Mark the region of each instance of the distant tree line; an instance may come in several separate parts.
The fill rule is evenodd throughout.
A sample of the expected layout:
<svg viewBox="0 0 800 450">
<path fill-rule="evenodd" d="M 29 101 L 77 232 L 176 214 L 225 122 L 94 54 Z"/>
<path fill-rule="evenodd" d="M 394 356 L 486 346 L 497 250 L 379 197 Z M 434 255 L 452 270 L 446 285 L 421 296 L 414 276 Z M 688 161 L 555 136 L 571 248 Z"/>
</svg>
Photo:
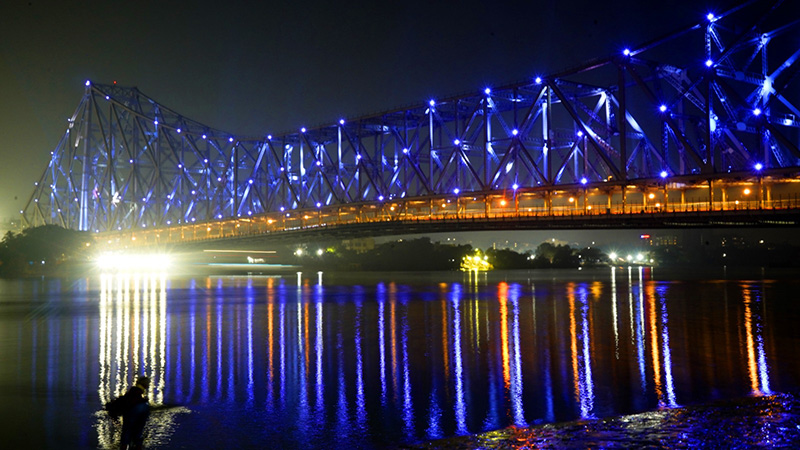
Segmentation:
<svg viewBox="0 0 800 450">
<path fill-rule="evenodd" d="M 85 259 L 88 248 L 87 244 L 91 245 L 92 240 L 89 233 L 71 230 L 55 225 L 45 225 L 37 227 L 29 228 L 19 233 L 7 232 L 0 243 L 0 276 L 7 277 L 13 277 L 63 273 L 69 264 L 64 264 L 69 261 Z"/>
<path fill-rule="evenodd" d="M 509 249 L 488 249 L 482 252 L 469 245 L 455 245 L 432 242 L 427 236 L 422 238 L 389 242 L 377 245 L 374 249 L 362 253 L 358 253 L 335 246 L 330 247 L 321 255 L 305 252 L 295 257 L 294 263 L 307 267 L 329 270 L 405 271 L 458 270 L 464 257 L 482 253 L 495 270 L 562 268 L 576 268 L 580 266 L 606 264 L 608 260 L 605 254 L 598 248 L 573 249 L 567 245 L 556 245 L 546 242 L 539 245 L 534 252 L 519 252 Z"/>
</svg>

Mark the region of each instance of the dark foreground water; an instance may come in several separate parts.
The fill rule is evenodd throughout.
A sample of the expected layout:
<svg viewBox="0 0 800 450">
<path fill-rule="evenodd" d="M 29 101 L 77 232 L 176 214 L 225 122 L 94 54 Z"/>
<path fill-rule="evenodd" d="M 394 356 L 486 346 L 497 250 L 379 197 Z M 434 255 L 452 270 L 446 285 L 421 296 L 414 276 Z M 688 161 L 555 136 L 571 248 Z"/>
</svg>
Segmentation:
<svg viewBox="0 0 800 450">
<path fill-rule="evenodd" d="M 637 445 L 625 427 L 640 430 L 648 423 L 678 424 L 677 440 L 683 428 L 712 429 L 738 443 L 735 431 L 760 411 L 779 421 L 766 444 L 800 445 L 800 431 L 794 427 L 800 378 L 800 284 L 795 273 L 709 271 L 674 273 L 638 268 L 593 270 L 489 273 L 475 279 L 461 273 L 316 275 L 272 277 L 206 277 L 173 279 L 162 275 L 99 275 L 84 279 L 0 281 L 0 428 L 3 448 L 112 448 L 119 430 L 100 409 L 103 402 L 123 392 L 138 373 L 152 377 L 150 397 L 154 407 L 145 444 L 149 448 L 379 448 L 415 445 L 437 439 L 508 428 L 479 446 L 563 446 L 578 430 L 594 427 L 614 445 Z M 595 437 L 577 446 L 611 445 Z M 733 410 L 715 406 L 719 401 L 733 401 Z"/>
</svg>

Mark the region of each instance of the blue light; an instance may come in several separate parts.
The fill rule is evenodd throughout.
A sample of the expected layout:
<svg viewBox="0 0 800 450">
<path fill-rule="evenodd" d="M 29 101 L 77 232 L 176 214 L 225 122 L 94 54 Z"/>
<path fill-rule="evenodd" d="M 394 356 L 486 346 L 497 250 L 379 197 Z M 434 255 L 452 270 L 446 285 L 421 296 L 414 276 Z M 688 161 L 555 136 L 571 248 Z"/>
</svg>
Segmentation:
<svg viewBox="0 0 800 450">
<path fill-rule="evenodd" d="M 249 178 L 248 183 L 252 185 L 254 181 L 251 179 L 250 180 Z"/>
<path fill-rule="evenodd" d="M 706 17 L 709 22 L 713 22 L 715 19 L 715 15 L 712 13 L 708 13 L 706 16 Z"/>
<path fill-rule="evenodd" d="M 520 186 L 516 183 L 515 182 L 512 186 L 513 191 L 514 190 L 517 190 L 519 187 Z"/>
<path fill-rule="evenodd" d="M 279 208 L 281 212 L 285 211 L 285 207 L 282 206 Z"/>
<path fill-rule="evenodd" d="M 156 119 L 155 121 L 154 119 L 154 125 L 158 125 L 159 123 L 160 122 Z"/>
<path fill-rule="evenodd" d="M 206 139 L 207 137 L 206 133 L 205 135 L 204 133 L 202 136 L 202 139 Z"/>
<path fill-rule="evenodd" d="M 667 110 L 667 106 L 663 104 L 659 106 L 659 110 L 662 112 L 666 112 Z"/>
<path fill-rule="evenodd" d="M 267 135 L 267 140 L 271 140 L 272 139 L 272 135 Z"/>
<path fill-rule="evenodd" d="M 583 132 L 579 130 L 577 133 L 577 135 L 578 137 L 582 137 L 583 136 Z"/>
<path fill-rule="evenodd" d="M 208 163 L 208 159 L 204 159 L 204 163 Z"/>
<path fill-rule="evenodd" d="M 110 98 L 107 94 L 105 97 L 106 100 L 109 100 Z"/>
<path fill-rule="evenodd" d="M 192 190 L 191 193 L 193 195 L 197 194 L 196 193 L 196 190 Z"/>
<path fill-rule="evenodd" d="M 384 196 L 380 195 L 378 198 L 379 201 L 383 201 L 384 200 Z"/>
<path fill-rule="evenodd" d="M 305 127 L 303 127 L 300 129 L 301 133 L 305 133 L 307 131 Z"/>
<path fill-rule="evenodd" d="M 322 202 L 317 202 L 316 205 L 317 208 L 320 208 L 322 206 L 321 203 Z"/>
<path fill-rule="evenodd" d="M 318 166 L 322 166 L 322 161 L 317 161 L 316 164 Z"/>
<path fill-rule="evenodd" d="M 536 84 L 541 84 L 542 82 L 542 78 L 537 76 L 534 81 L 535 81 Z"/>
<path fill-rule="evenodd" d="M 176 132 L 180 134 L 182 130 L 180 129 L 182 128 L 177 128 Z"/>
<path fill-rule="evenodd" d="M 586 185 L 588 183 L 588 179 L 584 177 L 583 176 L 580 180 L 580 183 L 584 185 Z"/>
<path fill-rule="evenodd" d="M 756 108 L 753 110 L 753 114 L 756 116 L 759 116 L 761 114 L 762 110 L 760 108 Z"/>
<path fill-rule="evenodd" d="M 252 211 L 248 211 L 248 215 L 252 215 Z"/>
<path fill-rule="evenodd" d="M 487 87 L 488 88 L 485 88 L 484 92 L 486 95 L 490 95 L 491 93 L 491 89 Z"/>
<path fill-rule="evenodd" d="M 454 145 L 458 146 L 459 144 L 460 146 L 461 141 L 459 139 L 455 139 L 454 141 Z"/>
<path fill-rule="evenodd" d="M 222 214 L 219 214 L 217 217 L 218 219 L 222 219 Z"/>
<path fill-rule="evenodd" d="M 221 177 L 218 177 L 217 180 L 219 182 L 221 182 Z"/>
<path fill-rule="evenodd" d="M 429 104 L 431 107 L 435 106 L 436 103 L 435 100 L 431 99 L 429 102 Z"/>
<path fill-rule="evenodd" d="M 176 167 L 181 168 L 183 167 L 182 164 L 177 164 L 179 165 Z"/>
<path fill-rule="evenodd" d="M 231 142 L 231 144 L 234 140 L 234 138 L 233 137 L 229 137 L 229 142 Z"/>
<path fill-rule="evenodd" d="M 192 222 L 195 222 L 196 219 L 193 217 L 191 219 Z"/>
<path fill-rule="evenodd" d="M 171 225 L 171 220 L 167 220 L 166 223 L 167 225 Z"/>
<path fill-rule="evenodd" d="M 668 173 L 669 172 L 661 170 L 663 171 L 660 172 L 660 177 L 663 178 L 667 178 L 668 174 Z"/>
<path fill-rule="evenodd" d="M 757 171 L 761 171 L 763 169 L 763 165 L 760 163 L 756 163 L 754 166 L 755 170 Z"/>
<path fill-rule="evenodd" d="M 133 158 L 132 160 L 131 158 L 129 161 L 130 164 L 133 164 L 134 162 Z"/>
<path fill-rule="evenodd" d="M 344 125 L 345 121 L 344 119 L 340 119 L 339 122 L 340 125 Z"/>
<path fill-rule="evenodd" d="M 512 135 L 515 136 L 519 135 L 518 134 L 518 130 L 517 129 L 513 129 L 512 131 Z"/>
<path fill-rule="evenodd" d="M 623 51 L 623 55 L 628 56 L 632 53 L 631 52 L 630 49 L 626 48 Z"/>
<path fill-rule="evenodd" d="M 453 190 L 454 194 L 458 195 L 460 193 L 460 189 L 458 188 L 456 188 Z"/>
<path fill-rule="evenodd" d="M 707 67 L 711 67 L 713 65 L 713 61 L 711 59 L 707 59 L 709 60 L 706 60 L 705 64 Z"/>
<path fill-rule="evenodd" d="M 85 86 L 87 86 L 87 87 L 91 85 L 91 83 L 88 79 L 87 81 L 86 79 Z"/>
<path fill-rule="evenodd" d="M 409 150 L 408 148 L 403 148 L 402 152 L 405 154 L 408 154 Z"/>
</svg>

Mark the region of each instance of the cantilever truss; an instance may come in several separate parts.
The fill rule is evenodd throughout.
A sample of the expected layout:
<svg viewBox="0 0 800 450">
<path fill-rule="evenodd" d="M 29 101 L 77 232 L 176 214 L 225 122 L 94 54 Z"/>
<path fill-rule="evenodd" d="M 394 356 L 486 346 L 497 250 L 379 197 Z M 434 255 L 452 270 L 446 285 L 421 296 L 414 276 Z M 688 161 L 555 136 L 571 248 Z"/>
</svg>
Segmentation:
<svg viewBox="0 0 800 450">
<path fill-rule="evenodd" d="M 146 97 L 138 89 L 87 83 L 85 93 L 23 213 L 28 225 L 54 223 L 74 229 L 109 231 L 247 216 L 267 212 L 402 199 L 429 198 L 458 194 L 489 195 L 507 190 L 550 192 L 580 186 L 609 187 L 652 182 L 666 176 L 687 181 L 752 176 L 755 166 L 766 173 L 796 175 L 800 161 L 798 146 L 798 69 L 800 22 L 783 1 L 754 1 L 669 36 L 609 58 L 595 60 L 571 70 L 469 95 L 435 100 L 413 107 L 355 119 L 284 135 L 244 138 L 194 122 Z"/>
</svg>

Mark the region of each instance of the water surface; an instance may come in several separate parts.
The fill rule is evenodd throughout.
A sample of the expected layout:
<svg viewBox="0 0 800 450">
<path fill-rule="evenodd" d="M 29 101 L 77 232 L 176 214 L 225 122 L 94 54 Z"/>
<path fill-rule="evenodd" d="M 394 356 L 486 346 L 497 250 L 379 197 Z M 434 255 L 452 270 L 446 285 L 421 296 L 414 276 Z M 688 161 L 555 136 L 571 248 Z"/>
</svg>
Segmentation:
<svg viewBox="0 0 800 450">
<path fill-rule="evenodd" d="M 155 409 L 148 431 L 147 448 L 385 448 L 504 428 L 614 416 L 796 391 L 800 383 L 798 283 L 792 273 L 707 271 L 661 272 L 642 267 L 583 271 L 494 272 L 476 277 L 461 273 L 317 275 L 173 278 L 159 274 L 106 274 L 75 280 L 44 279 L 0 281 L 0 401 L 0 425 L 12 448 L 111 448 L 118 428 L 100 411 L 102 403 L 124 391 L 138 373 L 152 377 L 150 397 Z"/>
</svg>

